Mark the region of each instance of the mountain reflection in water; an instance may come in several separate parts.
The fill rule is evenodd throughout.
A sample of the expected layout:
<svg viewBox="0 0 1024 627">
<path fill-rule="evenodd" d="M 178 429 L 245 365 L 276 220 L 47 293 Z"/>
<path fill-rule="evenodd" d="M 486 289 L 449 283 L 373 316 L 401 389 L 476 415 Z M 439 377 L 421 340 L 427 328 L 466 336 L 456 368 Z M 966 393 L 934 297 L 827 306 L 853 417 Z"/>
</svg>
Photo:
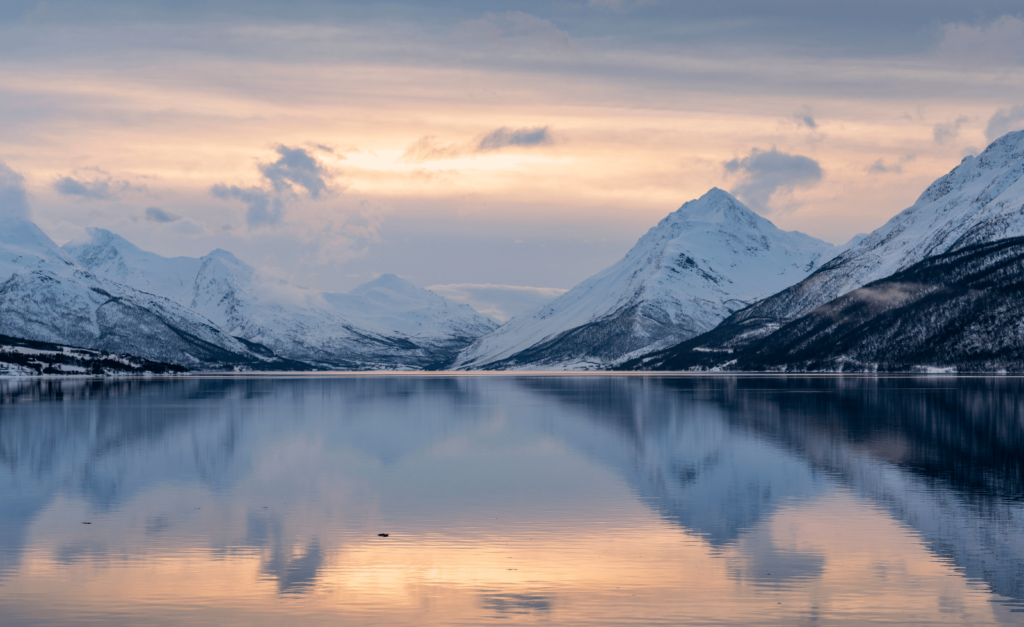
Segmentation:
<svg viewBox="0 0 1024 627">
<path fill-rule="evenodd" d="M 0 380 L 0 624 L 280 624 L 285 622 L 367 624 L 515 624 L 547 621 L 559 624 L 810 624 L 819 622 L 929 624 L 1024 624 L 1024 521 L 1024 381 L 1014 378 L 798 377 L 445 376 L 441 375 L 90 380 Z"/>
</svg>

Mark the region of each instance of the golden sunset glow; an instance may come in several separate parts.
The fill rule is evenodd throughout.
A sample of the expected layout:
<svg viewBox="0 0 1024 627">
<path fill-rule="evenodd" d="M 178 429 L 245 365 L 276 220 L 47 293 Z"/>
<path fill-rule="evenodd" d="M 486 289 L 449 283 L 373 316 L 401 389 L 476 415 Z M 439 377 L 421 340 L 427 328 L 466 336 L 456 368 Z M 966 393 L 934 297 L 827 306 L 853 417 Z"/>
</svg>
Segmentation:
<svg viewBox="0 0 1024 627">
<path fill-rule="evenodd" d="M 116 607 L 129 615 L 166 604 L 169 617 L 232 611 L 234 622 L 272 623 L 296 612 L 317 623 L 341 620 L 358 624 L 371 615 L 392 624 L 475 621 L 503 608 L 511 617 L 542 616 L 559 623 L 587 623 L 593 596 L 602 597 L 607 612 L 636 620 L 648 606 L 684 621 L 746 621 L 788 624 L 794 616 L 852 614 L 897 622 L 908 616 L 934 624 L 1002 625 L 986 591 L 965 581 L 952 566 L 936 558 L 908 531 L 850 495 L 839 495 L 783 508 L 732 545 L 714 548 L 701 538 L 644 513 L 637 504 L 619 521 L 574 520 L 570 537 L 557 534 L 557 526 L 539 520 L 484 523 L 479 533 L 447 534 L 411 531 L 387 539 L 290 535 L 283 559 L 299 560 L 312 543 L 318 543 L 327 556 L 312 587 L 288 592 L 267 570 L 271 553 L 239 547 L 225 552 L 171 545 L 139 556 L 133 546 L 144 537 L 119 539 L 126 556 L 104 555 L 102 565 L 86 554 L 69 563 L 55 562 L 45 535 L 33 541 L 16 581 L 6 584 L 6 593 L 28 601 L 61 594 L 65 608 Z M 766 549 L 782 554 L 809 556 L 823 565 L 818 575 L 765 574 L 756 556 Z M 287 521 L 286 528 L 329 527 L 329 522 L 300 518 Z M 40 521 L 41 532 L 63 515 L 56 512 Z M 921 594 L 907 595 L 905 587 L 909 581 Z M 839 538 L 834 534 L 837 525 L 848 531 Z M 222 522 L 230 529 L 237 523 L 229 517 Z M 899 577 L 902 586 L 893 587 L 891 577 Z"/>
<path fill-rule="evenodd" d="M 213 22 L 190 29 L 182 24 L 143 22 L 110 35 L 100 23 L 68 24 L 54 5 L 13 27 L 20 36 L 53 43 L 53 49 L 36 60 L 23 55 L 0 61 L 1 92 L 18 110 L 0 139 L 2 160 L 24 176 L 33 198 L 33 219 L 60 243 L 80 235 L 86 226 L 109 228 L 161 254 L 203 254 L 215 246 L 227 247 L 261 269 L 319 288 L 345 290 L 379 272 L 397 272 L 422 285 L 476 282 L 566 288 L 611 263 L 661 217 L 712 188 L 740 189 L 745 175 L 725 169 L 725 163 L 768 149 L 813 160 L 824 174 L 816 181 L 767 180 L 761 197 L 740 197 L 785 230 L 799 230 L 838 244 L 877 227 L 912 202 L 931 181 L 986 145 L 992 118 L 1012 104 L 1024 79 L 1020 65 L 993 62 L 975 47 L 1008 43 L 1019 24 L 1010 17 L 971 27 L 951 20 L 909 51 L 887 54 L 851 52 L 816 54 L 815 48 L 768 47 L 738 39 L 728 48 L 687 45 L 687 39 L 652 39 L 649 45 L 574 32 L 572 18 L 550 19 L 522 10 L 469 13 L 445 26 L 400 18 L 321 22 L 266 20 Z M 213 185 L 264 186 L 259 167 L 274 160 L 277 146 L 301 147 L 319 160 L 329 183 L 328 193 L 312 199 L 299 189 L 274 227 L 247 224 L 244 204 L 211 197 Z M 530 233 L 545 234 L 573 252 L 515 251 L 453 274 L 449 263 L 397 260 L 392 250 L 400 246 L 422 258 L 453 241 L 524 241 Z M 577 19 L 644 19 L 641 6 L 592 4 Z M 538 140 L 486 148 L 483 139 L 500 130 L 544 131 Z M 187 220 L 165 228 L 139 219 L 144 207 L 157 206 Z M 53 186 L 64 177 L 108 191 L 67 195 Z"/>
</svg>

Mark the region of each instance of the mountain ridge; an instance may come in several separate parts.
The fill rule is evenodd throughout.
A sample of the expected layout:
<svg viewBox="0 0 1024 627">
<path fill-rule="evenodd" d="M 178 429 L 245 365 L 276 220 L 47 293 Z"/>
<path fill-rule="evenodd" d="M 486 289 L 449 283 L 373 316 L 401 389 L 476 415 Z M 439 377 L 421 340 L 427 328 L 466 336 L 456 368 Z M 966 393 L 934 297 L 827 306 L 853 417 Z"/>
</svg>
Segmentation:
<svg viewBox="0 0 1024 627">
<path fill-rule="evenodd" d="M 495 328 L 496 324 L 467 305 L 457 304 L 394 275 L 383 275 L 344 294 L 307 289 L 281 280 L 267 277 L 229 252 L 219 248 L 200 258 L 179 257 L 168 258 L 143 250 L 107 230 L 91 228 L 86 237 L 67 243 L 64 249 L 86 267 L 104 277 L 158 293 L 204 316 L 237 338 L 267 346 L 277 354 L 328 369 L 419 369 L 440 367 L 474 339 Z"/>
<path fill-rule="evenodd" d="M 996 139 L 978 157 L 966 157 L 948 173 L 930 184 L 914 204 L 896 215 L 856 244 L 826 263 L 805 279 L 729 316 L 719 326 L 703 335 L 680 343 L 675 349 L 678 354 L 704 352 L 701 356 L 691 355 L 689 361 L 706 365 L 712 354 L 729 355 L 767 337 L 784 325 L 853 290 L 906 269 L 928 257 L 1009 237 L 1024 236 L 1024 131 L 1015 131 Z M 678 364 L 688 360 L 672 358 Z M 669 358 L 661 354 L 655 361 Z"/>
<path fill-rule="evenodd" d="M 553 368 L 557 369 L 600 368 L 625 360 L 631 355 L 697 335 L 756 298 L 765 296 L 802 278 L 835 252 L 835 246 L 801 233 L 783 231 L 750 210 L 726 192 L 715 187 L 701 197 L 685 204 L 654 225 L 620 261 L 577 285 L 552 302 L 514 318 L 462 351 L 453 366 L 457 369 Z"/>
<path fill-rule="evenodd" d="M 740 350 L 716 352 L 701 350 L 697 341 L 624 364 L 625 369 L 712 369 L 746 371 L 806 372 L 918 372 L 922 371 L 973 372 L 1024 372 L 1024 280 L 1024 236 L 974 245 L 929 257 L 906 269 L 847 293 L 815 309 Z"/>
<path fill-rule="evenodd" d="M 195 368 L 263 368 L 274 364 L 288 369 L 294 365 L 254 351 L 204 318 L 168 299 L 100 278 L 80 266 L 32 222 L 24 218 L 0 215 L 0 311 L 0 334 L 21 339 L 120 354 L 131 354 L 143 359 Z"/>
</svg>

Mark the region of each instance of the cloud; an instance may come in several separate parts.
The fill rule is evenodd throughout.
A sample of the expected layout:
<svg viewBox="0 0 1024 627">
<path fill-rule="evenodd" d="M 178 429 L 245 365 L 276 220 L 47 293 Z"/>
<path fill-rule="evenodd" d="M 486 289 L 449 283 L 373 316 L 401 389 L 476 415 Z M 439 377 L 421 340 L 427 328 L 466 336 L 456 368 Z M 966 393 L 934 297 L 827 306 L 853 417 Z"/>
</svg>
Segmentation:
<svg viewBox="0 0 1024 627">
<path fill-rule="evenodd" d="M 227 186 L 220 183 L 211 187 L 211 192 L 214 197 L 224 200 L 238 200 L 243 202 L 247 205 L 246 218 L 247 225 L 251 228 L 279 223 L 283 217 L 285 208 L 283 199 L 278 195 L 258 187 L 241 188 L 237 186 Z"/>
<path fill-rule="evenodd" d="M 805 126 L 810 129 L 815 130 L 817 129 L 818 125 L 809 107 L 804 107 L 792 115 L 793 119 L 797 121 L 798 124 Z"/>
<path fill-rule="evenodd" d="M 365 251 L 370 245 L 383 241 L 378 230 L 385 218 L 380 207 L 371 206 L 364 200 L 360 205 L 357 212 L 349 215 L 342 223 L 340 227 L 340 232 L 344 237 L 353 251 Z"/>
<path fill-rule="evenodd" d="M 970 120 L 967 116 L 959 116 L 955 121 L 947 123 L 940 123 L 935 125 L 933 131 L 933 136 L 936 144 L 943 145 L 953 140 L 958 136 L 961 126 Z"/>
<path fill-rule="evenodd" d="M 882 158 L 879 159 L 865 169 L 868 173 L 875 174 L 883 174 L 890 173 L 899 174 L 903 172 L 903 165 L 914 160 L 917 155 L 905 155 L 899 159 L 897 163 L 887 166 Z"/>
<path fill-rule="evenodd" d="M 741 175 L 740 184 L 733 188 L 732 193 L 744 200 L 751 208 L 760 213 L 768 213 L 770 200 L 779 191 L 788 193 L 799 187 L 812 187 L 822 180 L 823 172 L 818 162 L 808 157 L 778 152 L 774 147 L 768 151 L 753 148 L 749 156 L 739 159 L 734 159 L 723 164 L 727 173 Z"/>
<path fill-rule="evenodd" d="M 290 148 L 280 144 L 276 150 L 280 157 L 277 161 L 259 166 L 260 171 L 271 184 L 276 192 L 291 191 L 293 186 L 298 186 L 305 189 L 312 198 L 319 198 L 320 194 L 326 190 L 326 172 L 319 162 L 302 148 Z"/>
<path fill-rule="evenodd" d="M 656 0 L 588 0 L 588 6 L 609 10 L 616 12 L 623 12 L 633 8 L 647 6 L 655 4 Z"/>
<path fill-rule="evenodd" d="M 621 11 L 625 9 L 626 3 L 624 0 L 588 0 L 588 6 L 603 8 L 615 11 Z"/>
<path fill-rule="evenodd" d="M 182 219 L 181 216 L 170 213 L 158 207 L 147 207 L 144 212 L 145 218 L 146 220 L 160 223 L 167 223 L 177 221 Z"/>
<path fill-rule="evenodd" d="M 508 11 L 503 13 L 491 13 L 481 18 L 464 22 L 459 26 L 457 34 L 485 40 L 490 43 L 505 46 L 511 45 L 520 50 L 531 53 L 556 51 L 574 48 L 574 42 L 567 32 L 560 29 L 550 21 L 519 11 Z"/>
<path fill-rule="evenodd" d="M 468 154 L 492 152 L 511 147 L 528 148 L 552 144 L 553 138 L 548 126 L 539 127 L 511 129 L 507 127 L 498 128 L 472 142 L 463 144 L 454 143 L 445 145 L 438 142 L 436 137 L 431 135 L 425 136 L 408 146 L 399 160 L 403 162 L 418 163 L 456 158 Z"/>
<path fill-rule="evenodd" d="M 409 145 L 399 160 L 404 162 L 417 163 L 455 158 L 466 153 L 467 149 L 456 144 L 442 145 L 438 144 L 435 136 L 427 135 Z"/>
<path fill-rule="evenodd" d="M 1004 109 L 1000 109 L 990 118 L 985 131 L 986 139 L 990 142 L 1013 130 L 1018 130 L 1024 127 L 1024 105 L 1019 105 Z"/>
<path fill-rule="evenodd" d="M 962 64 L 1007 65 L 1016 65 L 1024 61 L 1024 22 L 1021 18 L 1009 15 L 1005 15 L 985 25 L 975 25 L 956 23 L 944 26 L 944 35 L 939 47 L 942 56 Z"/>
<path fill-rule="evenodd" d="M 552 138 L 547 126 L 531 128 L 511 129 L 503 127 L 493 131 L 481 139 L 476 149 L 478 152 L 491 151 L 513 146 L 526 147 L 545 145 L 552 143 Z"/>
<path fill-rule="evenodd" d="M 24 178 L 0 160 L 0 217 L 10 217 L 27 219 L 30 213 L 27 196 L 24 186 Z"/>
<path fill-rule="evenodd" d="M 487 284 L 464 284 L 431 285 L 425 288 L 453 301 L 468 304 L 481 314 L 486 315 L 502 323 L 517 315 L 534 309 L 551 301 L 565 293 L 566 289 Z"/>
<path fill-rule="evenodd" d="M 63 195 L 70 195 L 93 199 L 105 199 L 111 197 L 111 192 L 109 183 L 105 181 L 85 182 L 67 176 L 57 180 L 54 184 L 54 189 L 59 193 Z"/>
<path fill-rule="evenodd" d="M 880 158 L 867 168 L 866 171 L 870 173 L 902 173 L 902 166 L 898 164 L 888 166 L 884 164 L 883 159 Z"/>
<path fill-rule="evenodd" d="M 116 198 L 126 191 L 143 191 L 145 187 L 137 187 L 124 180 L 115 180 L 107 173 L 97 168 L 86 168 L 98 173 L 90 179 L 84 177 L 64 176 L 54 182 L 53 187 L 59 194 L 70 196 L 76 196 L 84 199 L 101 200 Z"/>
<path fill-rule="evenodd" d="M 216 184 L 209 189 L 214 198 L 225 200 L 237 200 L 247 204 L 246 221 L 250 229 L 280 223 L 286 211 L 286 201 L 294 199 L 298 191 L 305 190 L 311 198 L 318 199 L 329 189 L 328 182 L 330 176 L 326 169 L 304 149 L 280 145 L 275 149 L 280 157 L 277 161 L 259 165 L 259 170 L 268 186 L 241 187 L 234 185 Z"/>
</svg>

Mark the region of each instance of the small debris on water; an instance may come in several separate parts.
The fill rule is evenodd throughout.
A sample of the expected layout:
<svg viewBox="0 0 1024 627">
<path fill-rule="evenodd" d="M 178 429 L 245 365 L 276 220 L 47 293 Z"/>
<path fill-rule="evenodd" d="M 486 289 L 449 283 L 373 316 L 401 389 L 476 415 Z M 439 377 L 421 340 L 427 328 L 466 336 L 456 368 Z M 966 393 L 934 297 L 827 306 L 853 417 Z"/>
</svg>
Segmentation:
<svg viewBox="0 0 1024 627">
<path fill-rule="evenodd" d="M 378 533 L 378 536 L 383 537 L 387 537 L 390 535 L 387 533 Z"/>
<path fill-rule="evenodd" d="M 82 524 L 93 524 L 90 522 L 82 522 Z"/>
</svg>

